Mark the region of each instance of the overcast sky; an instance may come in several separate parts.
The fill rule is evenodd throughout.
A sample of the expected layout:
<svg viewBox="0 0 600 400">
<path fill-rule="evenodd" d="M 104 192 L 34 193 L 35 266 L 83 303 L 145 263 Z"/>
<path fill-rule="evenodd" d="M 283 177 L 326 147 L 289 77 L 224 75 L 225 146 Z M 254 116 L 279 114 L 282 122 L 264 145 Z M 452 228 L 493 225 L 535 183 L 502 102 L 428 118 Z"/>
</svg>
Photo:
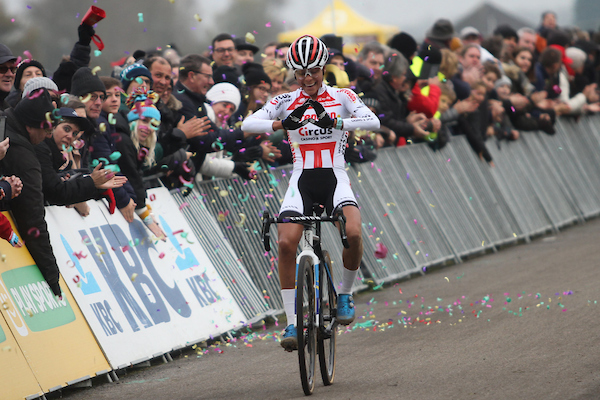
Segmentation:
<svg viewBox="0 0 600 400">
<path fill-rule="evenodd" d="M 375 22 L 394 25 L 418 38 L 422 37 L 431 24 L 438 18 L 446 18 L 456 21 L 484 2 L 484 0 L 343 0 L 351 7 L 360 14 Z M 521 18 L 531 21 L 533 25 L 538 26 L 541 12 L 548 10 L 554 10 L 558 15 L 558 25 L 572 25 L 572 8 L 575 0 L 488 0 L 487 2 L 495 5 L 505 11 L 512 12 Z M 331 0 L 286 0 L 286 5 L 281 14 L 281 20 L 285 21 L 290 30 L 304 26 L 323 10 L 327 5 L 331 4 Z M 219 10 L 225 8 L 230 1 L 224 0 L 222 1 L 209 3 L 213 10 Z M 203 2 L 203 12 L 211 14 L 207 3 Z"/>
</svg>

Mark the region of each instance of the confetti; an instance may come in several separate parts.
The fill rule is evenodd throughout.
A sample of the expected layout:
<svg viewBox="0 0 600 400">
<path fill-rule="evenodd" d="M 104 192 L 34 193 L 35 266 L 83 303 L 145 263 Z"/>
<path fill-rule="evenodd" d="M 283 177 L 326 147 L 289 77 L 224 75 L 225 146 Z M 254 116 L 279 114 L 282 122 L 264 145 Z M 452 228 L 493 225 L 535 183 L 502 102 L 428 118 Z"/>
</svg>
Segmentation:
<svg viewBox="0 0 600 400">
<path fill-rule="evenodd" d="M 34 226 L 27 231 L 27 234 L 34 237 L 34 238 L 38 238 L 40 235 L 40 230 Z"/>
<path fill-rule="evenodd" d="M 248 32 L 247 34 L 246 32 L 245 38 L 246 42 L 252 44 L 256 42 L 255 36 L 252 33 Z"/>
<path fill-rule="evenodd" d="M 271 26 L 271 22 L 267 22 L 265 25 L 265 27 L 270 28 Z"/>
<path fill-rule="evenodd" d="M 381 243 L 377 243 L 375 252 L 374 254 L 377 259 L 382 259 L 386 258 L 388 251 L 388 249 L 383 243 L 379 242 Z"/>
<path fill-rule="evenodd" d="M 199 14 L 194 14 L 194 18 L 199 22 L 203 21 L 202 20 L 202 19 Z"/>
<path fill-rule="evenodd" d="M 138 22 L 142 23 L 144 22 L 143 13 L 138 13 Z"/>
<path fill-rule="evenodd" d="M 138 275 L 137 273 L 133 273 L 130 277 L 131 281 L 134 282 Z"/>
</svg>

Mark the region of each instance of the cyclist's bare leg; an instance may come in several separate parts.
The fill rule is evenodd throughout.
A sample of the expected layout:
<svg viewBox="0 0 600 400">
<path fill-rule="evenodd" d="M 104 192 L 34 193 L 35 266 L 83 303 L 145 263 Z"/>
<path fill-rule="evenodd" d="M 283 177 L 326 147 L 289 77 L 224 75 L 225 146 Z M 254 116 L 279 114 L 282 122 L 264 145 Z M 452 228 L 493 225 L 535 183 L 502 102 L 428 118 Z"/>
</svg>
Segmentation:
<svg viewBox="0 0 600 400">
<path fill-rule="evenodd" d="M 295 269 L 297 248 L 303 231 L 303 225 L 291 223 L 278 224 L 279 263 L 278 264 L 281 288 L 281 293 L 284 305 L 284 309 L 287 320 L 287 326 L 281 344 L 287 352 L 297 349 L 297 342 L 294 331 L 287 332 L 290 325 L 295 325 L 296 320 L 295 315 L 295 279 L 296 267 Z"/>
<path fill-rule="evenodd" d="M 346 232 L 348 239 L 349 247 L 348 249 L 344 248 L 343 253 L 343 263 L 345 268 L 352 271 L 356 270 L 359 268 L 363 253 L 362 232 L 360 210 L 354 206 L 344 206 L 343 209 L 344 216 L 346 217 Z"/>
<path fill-rule="evenodd" d="M 294 223 L 285 223 L 283 224 L 278 224 L 278 232 L 279 260 L 278 264 L 280 283 L 282 289 L 295 289 L 296 258 L 297 250 L 303 230 L 303 225 Z"/>
</svg>

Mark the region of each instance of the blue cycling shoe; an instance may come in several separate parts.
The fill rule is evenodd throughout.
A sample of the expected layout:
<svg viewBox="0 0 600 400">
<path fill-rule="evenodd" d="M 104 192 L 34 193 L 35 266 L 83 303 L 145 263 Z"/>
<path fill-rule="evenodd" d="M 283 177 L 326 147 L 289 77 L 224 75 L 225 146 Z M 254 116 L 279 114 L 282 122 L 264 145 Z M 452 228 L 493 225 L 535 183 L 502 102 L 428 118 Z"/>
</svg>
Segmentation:
<svg viewBox="0 0 600 400">
<path fill-rule="evenodd" d="M 281 341 L 281 345 L 286 351 L 291 352 L 298 349 L 297 331 L 295 325 L 291 324 L 286 327 Z"/>
<path fill-rule="evenodd" d="M 337 301 L 337 320 L 339 324 L 344 325 L 348 325 L 354 321 L 355 317 L 355 310 L 352 295 L 348 294 L 339 294 Z"/>
</svg>

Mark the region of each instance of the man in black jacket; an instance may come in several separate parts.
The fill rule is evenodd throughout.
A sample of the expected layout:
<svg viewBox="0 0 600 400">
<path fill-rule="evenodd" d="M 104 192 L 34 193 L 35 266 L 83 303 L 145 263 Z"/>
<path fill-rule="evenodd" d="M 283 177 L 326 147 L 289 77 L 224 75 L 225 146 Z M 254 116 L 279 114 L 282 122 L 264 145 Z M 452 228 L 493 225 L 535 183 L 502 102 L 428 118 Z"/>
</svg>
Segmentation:
<svg viewBox="0 0 600 400">
<path fill-rule="evenodd" d="M 402 96 L 405 89 L 410 89 L 404 86 L 408 69 L 408 63 L 405 57 L 399 53 L 394 53 L 385 59 L 382 77 L 365 95 L 366 98 L 373 98 L 379 101 L 380 107 L 377 111 L 382 125 L 394 131 L 397 137 L 414 138 L 424 138 L 427 133 L 420 125 L 426 118 L 424 114 L 409 113 Z"/>
<path fill-rule="evenodd" d="M 59 271 L 50 241 L 45 219 L 44 196 L 42 190 L 42 179 L 41 168 L 35 152 L 35 146 L 43 141 L 51 132 L 50 116 L 54 108 L 52 104 L 50 95 L 46 89 L 40 89 L 31 96 L 23 98 L 14 109 L 7 109 L 6 134 L 10 141 L 10 148 L 2 162 L 2 172 L 6 175 L 15 175 L 21 178 L 24 186 L 21 195 L 13 199 L 10 204 L 12 213 L 20 234 L 27 246 L 30 253 L 52 291 L 57 296 L 61 295 L 59 284 Z"/>
</svg>

